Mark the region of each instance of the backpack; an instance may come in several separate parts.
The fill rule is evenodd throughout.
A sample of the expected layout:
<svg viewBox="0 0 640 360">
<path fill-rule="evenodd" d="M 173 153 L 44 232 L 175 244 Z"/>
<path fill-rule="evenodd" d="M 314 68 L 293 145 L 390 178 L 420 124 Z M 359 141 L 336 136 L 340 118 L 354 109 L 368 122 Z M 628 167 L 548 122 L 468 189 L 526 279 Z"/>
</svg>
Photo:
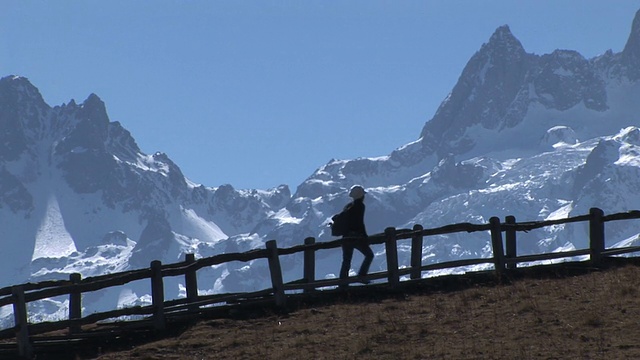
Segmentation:
<svg viewBox="0 0 640 360">
<path fill-rule="evenodd" d="M 331 225 L 331 235 L 334 236 L 343 236 L 347 234 L 348 229 L 348 225 L 346 215 L 343 211 L 341 213 L 334 215 L 332 218 L 333 223 Z"/>
</svg>

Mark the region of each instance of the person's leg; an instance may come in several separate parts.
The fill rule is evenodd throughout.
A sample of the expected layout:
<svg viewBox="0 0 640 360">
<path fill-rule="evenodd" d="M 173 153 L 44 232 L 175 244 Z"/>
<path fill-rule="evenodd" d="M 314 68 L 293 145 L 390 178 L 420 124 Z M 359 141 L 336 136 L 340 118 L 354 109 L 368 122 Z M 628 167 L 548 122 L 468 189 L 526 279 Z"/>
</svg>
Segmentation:
<svg viewBox="0 0 640 360">
<path fill-rule="evenodd" d="M 354 249 L 353 245 L 349 243 L 344 242 L 342 246 L 343 256 L 342 263 L 340 271 L 340 279 L 344 279 L 348 278 Z"/>
<path fill-rule="evenodd" d="M 359 276 L 364 276 L 368 274 L 369 269 L 374 257 L 374 253 L 368 243 L 365 242 L 358 244 L 357 249 L 363 254 L 364 258 L 358 273 Z"/>
</svg>

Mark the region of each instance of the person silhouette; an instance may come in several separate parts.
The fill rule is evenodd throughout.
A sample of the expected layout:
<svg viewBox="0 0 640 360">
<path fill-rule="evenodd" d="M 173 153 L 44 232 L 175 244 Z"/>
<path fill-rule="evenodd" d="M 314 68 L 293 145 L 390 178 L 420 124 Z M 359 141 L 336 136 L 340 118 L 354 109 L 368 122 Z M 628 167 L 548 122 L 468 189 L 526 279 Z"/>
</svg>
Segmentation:
<svg viewBox="0 0 640 360">
<path fill-rule="evenodd" d="M 340 279 L 344 279 L 348 278 L 352 260 L 354 249 L 356 249 L 362 253 L 364 257 L 363 261 L 358 272 L 359 281 L 367 285 L 370 281 L 363 278 L 368 274 L 369 268 L 374 258 L 374 254 L 370 246 L 364 222 L 365 209 L 364 200 L 366 192 L 362 186 L 358 185 L 353 185 L 350 190 L 349 195 L 353 200 L 344 207 L 343 211 L 347 224 L 346 233 L 343 237 L 342 249 L 343 253 L 342 263 L 340 271 Z"/>
</svg>

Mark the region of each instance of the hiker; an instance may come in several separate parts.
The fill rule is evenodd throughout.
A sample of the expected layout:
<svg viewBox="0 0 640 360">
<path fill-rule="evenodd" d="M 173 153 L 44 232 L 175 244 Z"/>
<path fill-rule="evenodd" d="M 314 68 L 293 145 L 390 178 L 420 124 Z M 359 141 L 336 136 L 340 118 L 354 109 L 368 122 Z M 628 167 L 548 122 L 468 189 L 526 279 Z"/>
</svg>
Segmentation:
<svg viewBox="0 0 640 360">
<path fill-rule="evenodd" d="M 346 205 L 342 212 L 345 216 L 346 220 L 346 231 L 343 237 L 344 240 L 342 244 L 343 258 L 340 273 L 340 279 L 344 279 L 348 278 L 354 249 L 358 249 L 364 256 L 364 259 L 359 270 L 358 275 L 361 283 L 368 284 L 368 280 L 363 279 L 367 274 L 374 257 L 374 253 L 369 245 L 369 241 L 364 222 L 365 206 L 363 201 L 366 193 L 363 187 L 359 185 L 355 185 L 351 187 L 349 195 L 354 200 Z"/>
</svg>

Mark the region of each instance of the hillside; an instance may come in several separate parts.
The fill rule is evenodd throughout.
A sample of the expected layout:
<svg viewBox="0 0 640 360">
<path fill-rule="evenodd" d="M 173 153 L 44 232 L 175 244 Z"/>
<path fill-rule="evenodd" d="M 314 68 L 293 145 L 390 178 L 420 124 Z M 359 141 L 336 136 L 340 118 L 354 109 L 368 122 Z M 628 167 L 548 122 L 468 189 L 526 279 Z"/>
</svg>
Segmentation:
<svg viewBox="0 0 640 360">
<path fill-rule="evenodd" d="M 270 314 L 248 319 L 215 319 L 203 320 L 174 337 L 143 344 L 125 351 L 106 353 L 96 358 L 101 360 L 130 359 L 341 359 L 364 358 L 387 359 L 541 359 L 628 359 L 640 357 L 640 347 L 637 343 L 637 320 L 640 316 L 640 304 L 637 300 L 640 284 L 640 268 L 635 264 L 612 265 L 609 269 L 583 272 L 577 265 L 526 271 L 522 276 L 505 283 L 449 282 L 386 296 L 379 292 L 345 294 L 334 302 L 303 306 L 285 315 Z"/>
</svg>

